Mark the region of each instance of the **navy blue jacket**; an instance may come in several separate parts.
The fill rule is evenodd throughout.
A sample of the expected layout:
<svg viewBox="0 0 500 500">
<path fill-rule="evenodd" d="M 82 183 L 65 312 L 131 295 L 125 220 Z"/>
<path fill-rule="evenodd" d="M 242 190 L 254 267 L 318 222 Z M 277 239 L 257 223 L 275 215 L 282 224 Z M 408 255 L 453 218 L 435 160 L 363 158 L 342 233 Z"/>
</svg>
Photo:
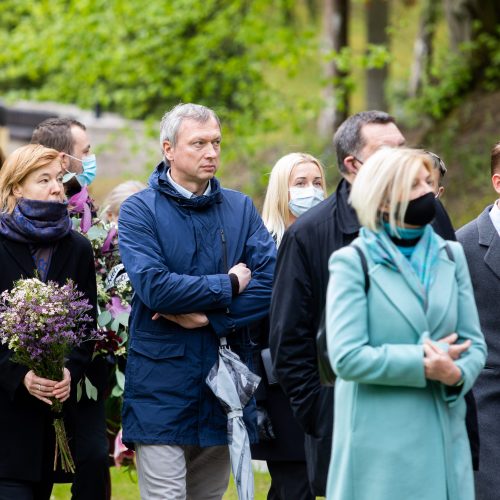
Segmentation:
<svg viewBox="0 0 500 500">
<path fill-rule="evenodd" d="M 244 362 L 251 363 L 251 351 L 247 325 L 268 314 L 275 261 L 275 245 L 250 199 L 239 192 L 221 188 L 216 178 L 211 180 L 211 194 L 188 199 L 179 194 L 167 180 L 168 163 L 161 162 L 151 177 L 149 188 L 129 198 L 121 208 L 119 222 L 119 246 L 122 259 L 135 291 L 130 319 L 130 337 L 123 410 L 123 441 L 131 443 L 210 446 L 227 444 L 227 418 L 220 403 L 205 383 L 208 372 L 217 360 L 219 337 L 227 336 L 228 343 Z M 205 312 L 209 319 L 209 326 L 189 330 L 165 319 L 152 321 L 153 312 L 172 313 Z M 245 262 L 252 272 L 252 279 L 243 293 L 233 298 L 227 270 L 239 262 Z M 256 437 L 255 411 L 253 402 L 245 410 L 244 414 L 251 441 Z"/>
</svg>

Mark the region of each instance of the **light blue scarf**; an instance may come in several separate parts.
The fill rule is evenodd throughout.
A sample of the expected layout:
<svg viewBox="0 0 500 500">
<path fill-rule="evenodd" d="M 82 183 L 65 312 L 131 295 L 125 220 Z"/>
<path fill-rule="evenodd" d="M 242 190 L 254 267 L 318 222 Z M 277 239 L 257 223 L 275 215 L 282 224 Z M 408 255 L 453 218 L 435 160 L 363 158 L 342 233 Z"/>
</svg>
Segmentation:
<svg viewBox="0 0 500 500">
<path fill-rule="evenodd" d="M 376 264 L 384 265 L 400 273 L 421 300 L 425 308 L 427 307 L 427 296 L 436 274 L 436 267 L 438 263 L 440 248 L 440 240 L 430 225 L 426 225 L 422 235 L 416 245 L 410 258 L 405 257 L 391 239 L 387 232 L 382 228 L 378 231 L 372 231 L 363 227 L 360 231 L 360 235 L 367 247 L 371 257 Z"/>
<path fill-rule="evenodd" d="M 416 243 L 413 246 L 406 246 L 398 245 L 398 241 L 394 241 L 394 238 L 404 240 L 413 240 L 416 242 L 421 238 L 425 230 L 425 226 L 418 228 L 404 228 L 398 227 L 398 234 L 395 234 L 392 230 L 389 223 L 384 221 L 383 226 L 386 232 L 390 235 L 392 240 L 396 245 L 399 251 L 401 251 L 406 258 L 410 259 L 414 251 Z"/>
</svg>

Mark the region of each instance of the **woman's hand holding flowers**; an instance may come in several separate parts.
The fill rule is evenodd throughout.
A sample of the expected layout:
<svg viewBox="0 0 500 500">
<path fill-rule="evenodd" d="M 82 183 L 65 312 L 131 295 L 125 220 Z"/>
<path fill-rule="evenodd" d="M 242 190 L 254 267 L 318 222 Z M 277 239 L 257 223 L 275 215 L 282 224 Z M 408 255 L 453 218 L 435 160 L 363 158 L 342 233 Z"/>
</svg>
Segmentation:
<svg viewBox="0 0 500 500">
<path fill-rule="evenodd" d="M 47 404 L 52 405 L 52 401 L 48 398 L 55 398 L 63 402 L 69 398 L 71 386 L 71 376 L 68 369 L 64 367 L 63 374 L 63 379 L 60 381 L 53 381 L 36 375 L 33 370 L 28 371 L 24 378 L 23 383 L 30 394 L 40 400 Z"/>
<path fill-rule="evenodd" d="M 62 402 L 66 401 L 70 397 L 71 383 L 71 376 L 69 371 L 66 367 L 63 370 L 63 378 L 61 381 L 57 382 L 55 386 L 54 385 L 53 395 L 55 398 Z"/>
</svg>

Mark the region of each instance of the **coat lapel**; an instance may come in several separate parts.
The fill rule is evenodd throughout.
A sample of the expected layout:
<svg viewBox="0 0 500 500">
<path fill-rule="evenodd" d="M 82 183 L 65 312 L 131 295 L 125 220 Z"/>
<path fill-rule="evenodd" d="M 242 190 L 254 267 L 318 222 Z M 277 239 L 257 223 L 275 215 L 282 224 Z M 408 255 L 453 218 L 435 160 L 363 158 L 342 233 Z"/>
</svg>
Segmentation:
<svg viewBox="0 0 500 500">
<path fill-rule="evenodd" d="M 419 339 L 422 333 L 429 330 L 426 316 L 422 305 L 419 298 L 409 287 L 405 279 L 396 272 L 382 265 L 377 265 L 370 273 L 370 279 L 373 284 L 378 287 L 383 294 L 405 318 L 415 331 Z"/>
<path fill-rule="evenodd" d="M 33 277 L 34 273 L 35 265 L 27 244 L 13 241 L 6 238 L 5 237 L 2 241 L 5 248 L 8 253 L 12 258 L 19 266 L 24 277 Z"/>
<path fill-rule="evenodd" d="M 427 317 L 433 331 L 437 329 L 445 318 L 449 311 L 449 304 L 452 298 L 451 291 L 454 285 L 456 264 L 443 255 L 446 255 L 442 249 L 439 264 L 437 267 L 436 275 L 429 291 Z"/>
<path fill-rule="evenodd" d="M 491 210 L 491 206 L 489 206 L 481 213 L 477 220 L 477 224 L 479 236 L 479 245 L 488 247 L 484 259 L 485 263 L 492 272 L 500 279 L 500 238 L 489 215 L 489 211 Z"/>
</svg>

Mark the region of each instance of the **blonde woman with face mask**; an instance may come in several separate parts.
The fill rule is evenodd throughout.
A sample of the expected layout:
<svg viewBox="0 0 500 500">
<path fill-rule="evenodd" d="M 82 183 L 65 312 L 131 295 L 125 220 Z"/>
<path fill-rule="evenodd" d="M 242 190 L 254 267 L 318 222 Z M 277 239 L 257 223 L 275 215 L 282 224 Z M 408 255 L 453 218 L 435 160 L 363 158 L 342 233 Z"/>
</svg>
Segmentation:
<svg viewBox="0 0 500 500">
<path fill-rule="evenodd" d="M 256 396 L 258 405 L 262 410 L 260 416 L 266 417 L 259 422 L 260 442 L 252 447 L 252 458 L 262 460 L 266 460 L 271 477 L 271 484 L 267 499 L 286 500 L 292 498 L 296 500 L 311 500 L 315 498 L 310 489 L 304 451 L 304 434 L 293 415 L 287 398 L 279 386 L 273 379 L 268 344 L 269 327 L 267 319 L 255 328 L 255 339 L 260 347 L 266 347 L 257 361 L 264 381 Z M 263 221 L 279 247 L 285 231 L 295 220 L 324 199 L 326 195 L 324 170 L 320 162 L 312 156 L 304 153 L 291 153 L 278 160 L 271 172 L 263 209 Z"/>
<path fill-rule="evenodd" d="M 271 172 L 263 208 L 263 221 L 279 246 L 285 230 L 302 214 L 325 199 L 326 195 L 326 188 L 324 170 L 320 162 L 312 156 L 304 153 L 291 153 L 278 160 Z"/>
</svg>

